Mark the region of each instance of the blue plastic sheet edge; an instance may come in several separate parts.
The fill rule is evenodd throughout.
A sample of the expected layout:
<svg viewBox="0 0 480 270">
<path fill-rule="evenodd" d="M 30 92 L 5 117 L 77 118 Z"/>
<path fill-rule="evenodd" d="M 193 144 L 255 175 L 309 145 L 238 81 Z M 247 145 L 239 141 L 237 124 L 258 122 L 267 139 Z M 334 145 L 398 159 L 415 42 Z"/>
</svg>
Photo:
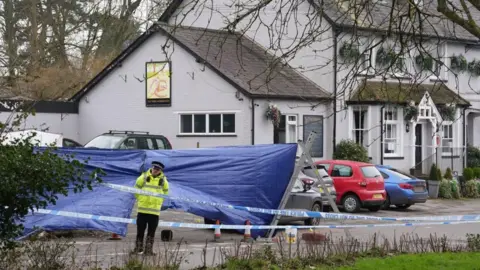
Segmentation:
<svg viewBox="0 0 480 270">
<path fill-rule="evenodd" d="M 169 181 L 172 196 L 195 198 L 200 200 L 265 208 L 277 209 L 294 169 L 297 149 L 297 144 L 281 144 L 277 145 L 262 145 L 204 148 L 185 150 L 165 150 L 161 151 L 141 150 L 109 150 L 74 148 L 61 148 L 56 151 L 60 154 L 75 154 L 77 161 L 90 157 L 86 170 L 90 172 L 95 168 L 100 168 L 108 174 L 103 179 L 105 183 L 133 186 L 137 177 L 154 160 L 161 160 L 166 166 L 165 172 Z M 59 198 L 56 205 L 51 205 L 46 209 L 80 212 L 97 215 L 129 218 L 135 202 L 133 194 L 112 190 L 97 189 L 76 194 L 72 192 L 66 197 Z M 127 225 L 98 220 L 86 220 L 82 221 L 58 216 L 29 215 L 24 222 L 25 229 L 23 238 L 32 233 L 38 228 L 49 231 L 66 230 L 95 230 L 106 231 L 126 236 Z M 274 217 L 268 214 L 250 213 L 234 209 L 227 209 L 195 204 L 165 200 L 164 207 L 178 209 L 213 220 L 219 219 L 223 224 L 242 225 L 248 219 L 253 224 L 268 226 Z M 265 235 L 266 230 L 252 232 L 253 237 Z"/>
</svg>

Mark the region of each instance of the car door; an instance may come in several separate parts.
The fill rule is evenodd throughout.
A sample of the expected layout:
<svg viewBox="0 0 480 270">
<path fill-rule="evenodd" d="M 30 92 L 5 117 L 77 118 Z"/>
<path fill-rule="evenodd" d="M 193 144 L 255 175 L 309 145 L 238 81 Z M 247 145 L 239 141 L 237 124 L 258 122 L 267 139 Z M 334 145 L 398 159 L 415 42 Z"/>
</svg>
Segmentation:
<svg viewBox="0 0 480 270">
<path fill-rule="evenodd" d="M 340 201 L 343 195 L 347 192 L 351 190 L 352 185 L 355 181 L 353 175 L 353 168 L 349 165 L 336 163 L 331 166 L 329 174 L 334 181 L 334 185 L 337 193 L 337 204 L 341 203 Z"/>
</svg>

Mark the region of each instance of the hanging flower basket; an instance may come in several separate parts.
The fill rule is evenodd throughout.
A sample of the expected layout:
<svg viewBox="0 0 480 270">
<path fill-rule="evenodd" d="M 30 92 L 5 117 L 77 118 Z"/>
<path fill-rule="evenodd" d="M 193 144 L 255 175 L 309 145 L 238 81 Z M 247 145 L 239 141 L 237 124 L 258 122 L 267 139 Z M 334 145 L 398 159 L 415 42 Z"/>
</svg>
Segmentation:
<svg viewBox="0 0 480 270">
<path fill-rule="evenodd" d="M 408 105 L 404 108 L 404 120 L 407 121 L 416 120 L 418 115 L 418 109 L 416 105 L 415 107 L 415 103 L 414 101 L 410 101 Z"/>
<path fill-rule="evenodd" d="M 453 121 L 455 120 L 456 108 L 455 104 L 449 104 L 445 106 L 440 108 L 439 111 L 443 119 L 447 121 Z"/>
<path fill-rule="evenodd" d="M 270 104 L 267 109 L 266 111 L 266 115 L 267 119 L 271 120 L 275 127 L 279 128 L 281 117 L 281 113 L 277 106 L 274 104 Z"/>
</svg>

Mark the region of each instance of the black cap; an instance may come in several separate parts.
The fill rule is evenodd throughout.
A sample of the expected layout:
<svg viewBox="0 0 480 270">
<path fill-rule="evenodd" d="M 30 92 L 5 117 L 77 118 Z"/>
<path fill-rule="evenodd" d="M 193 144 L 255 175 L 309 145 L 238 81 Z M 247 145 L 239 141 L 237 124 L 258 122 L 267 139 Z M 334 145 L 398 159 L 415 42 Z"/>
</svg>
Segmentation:
<svg viewBox="0 0 480 270">
<path fill-rule="evenodd" d="M 150 164 L 154 167 L 155 167 L 159 168 L 163 170 L 165 168 L 164 164 L 158 161 L 154 161 Z"/>
</svg>

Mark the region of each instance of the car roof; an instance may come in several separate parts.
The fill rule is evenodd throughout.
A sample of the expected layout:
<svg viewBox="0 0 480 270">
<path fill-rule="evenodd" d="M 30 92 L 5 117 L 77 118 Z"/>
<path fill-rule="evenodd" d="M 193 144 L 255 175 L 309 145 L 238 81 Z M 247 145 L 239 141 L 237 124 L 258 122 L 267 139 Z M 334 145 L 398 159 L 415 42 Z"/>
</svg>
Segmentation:
<svg viewBox="0 0 480 270">
<path fill-rule="evenodd" d="M 315 162 L 317 164 L 319 164 L 323 162 L 334 163 L 349 165 L 354 166 L 374 166 L 373 164 L 362 162 L 347 160 L 320 160 Z"/>
<path fill-rule="evenodd" d="M 162 135 L 152 134 L 147 134 L 129 133 L 107 133 L 109 132 L 101 134 L 102 135 L 111 136 L 128 137 L 134 137 L 132 136 L 139 137 L 166 137 Z"/>
</svg>

